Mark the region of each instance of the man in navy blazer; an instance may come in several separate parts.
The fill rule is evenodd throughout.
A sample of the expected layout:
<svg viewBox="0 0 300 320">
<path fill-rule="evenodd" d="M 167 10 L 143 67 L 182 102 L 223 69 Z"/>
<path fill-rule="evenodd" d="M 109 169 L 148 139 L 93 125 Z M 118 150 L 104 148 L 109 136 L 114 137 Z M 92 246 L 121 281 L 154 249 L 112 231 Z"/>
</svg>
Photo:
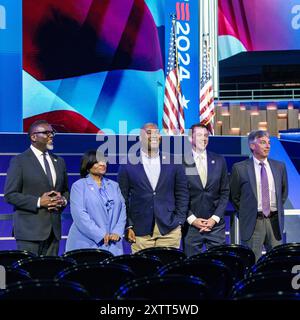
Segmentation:
<svg viewBox="0 0 300 320">
<path fill-rule="evenodd" d="M 269 132 L 259 130 L 250 132 L 248 139 L 248 145 L 254 157 L 234 164 L 232 170 L 230 185 L 231 193 L 231 200 L 238 214 L 240 233 L 242 244 L 246 245 L 254 251 L 257 260 L 261 255 L 263 244 L 268 252 L 273 247 L 282 243 L 282 235 L 284 219 L 284 209 L 283 205 L 287 198 L 288 192 L 288 187 L 287 174 L 285 164 L 279 161 L 268 159 L 270 148 Z"/>
<path fill-rule="evenodd" d="M 181 239 L 181 227 L 185 221 L 188 207 L 188 197 L 187 182 L 182 164 L 175 164 L 173 156 L 163 154 L 159 151 L 159 147 L 161 139 L 157 125 L 152 123 L 147 123 L 141 128 L 140 135 L 140 141 L 141 145 L 140 152 L 138 159 L 128 158 L 128 163 L 120 166 L 118 180 L 122 194 L 125 200 L 127 211 L 127 235 L 128 241 L 132 243 L 131 250 L 135 252 L 145 248 L 153 247 L 166 246 L 175 247 L 179 248 Z"/>
<path fill-rule="evenodd" d="M 191 152 L 184 155 L 185 172 L 188 180 L 189 196 L 190 196 L 187 222 L 187 232 L 184 238 L 184 250 L 187 256 L 191 256 L 200 253 L 204 244 L 208 250 L 214 246 L 220 245 L 225 243 L 225 224 L 224 215 L 228 201 L 229 195 L 229 186 L 226 162 L 223 156 L 210 152 L 206 150 L 209 140 L 209 132 L 206 126 L 199 123 L 193 125 L 189 132 L 189 137 L 192 147 Z"/>
<path fill-rule="evenodd" d="M 67 175 L 64 159 L 48 152 L 53 149 L 53 142 L 54 132 L 50 124 L 43 120 L 38 120 L 31 125 L 29 129 L 29 134 L 31 142 L 31 147 L 11 160 L 7 175 L 5 187 L 5 197 L 6 201 L 14 206 L 15 210 L 13 217 L 13 231 L 17 244 L 17 249 L 29 251 L 37 255 L 57 255 L 59 248 L 59 240 L 61 236 L 61 213 L 67 203 L 69 197 Z"/>
</svg>

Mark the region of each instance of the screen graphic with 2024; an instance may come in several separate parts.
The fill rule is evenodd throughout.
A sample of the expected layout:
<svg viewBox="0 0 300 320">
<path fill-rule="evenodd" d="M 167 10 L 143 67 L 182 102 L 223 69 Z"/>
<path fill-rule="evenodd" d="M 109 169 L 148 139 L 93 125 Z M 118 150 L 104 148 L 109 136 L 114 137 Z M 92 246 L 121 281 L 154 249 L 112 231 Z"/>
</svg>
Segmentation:
<svg viewBox="0 0 300 320">
<path fill-rule="evenodd" d="M 31 122 L 40 118 L 46 118 L 60 132 L 96 133 L 101 130 L 109 129 L 116 133 L 126 133 L 148 121 L 161 123 L 165 75 L 165 64 L 170 32 L 170 13 L 180 10 L 177 15 L 181 16 L 177 30 L 180 41 L 180 52 L 183 79 L 182 84 L 183 93 L 187 102 L 185 113 L 187 127 L 198 120 L 199 79 L 198 68 L 199 57 L 198 38 L 198 0 L 63 0 L 23 0 L 23 124 L 26 131 Z M 225 58 L 242 51 L 273 50 L 294 50 L 300 48 L 300 2 L 292 0 L 219 0 L 219 59 Z M 125 132 L 120 132 L 119 121 L 126 121 Z"/>
</svg>

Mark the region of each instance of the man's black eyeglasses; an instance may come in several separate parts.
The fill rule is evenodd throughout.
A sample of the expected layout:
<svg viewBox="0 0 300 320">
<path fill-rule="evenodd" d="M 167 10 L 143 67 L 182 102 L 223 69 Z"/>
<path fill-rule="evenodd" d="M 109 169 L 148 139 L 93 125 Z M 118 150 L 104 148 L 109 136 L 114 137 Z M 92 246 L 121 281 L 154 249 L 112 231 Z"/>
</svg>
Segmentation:
<svg viewBox="0 0 300 320">
<path fill-rule="evenodd" d="M 54 131 L 39 131 L 37 132 L 33 132 L 33 134 L 44 134 L 48 136 L 52 135 L 53 136 L 57 133 Z"/>
</svg>

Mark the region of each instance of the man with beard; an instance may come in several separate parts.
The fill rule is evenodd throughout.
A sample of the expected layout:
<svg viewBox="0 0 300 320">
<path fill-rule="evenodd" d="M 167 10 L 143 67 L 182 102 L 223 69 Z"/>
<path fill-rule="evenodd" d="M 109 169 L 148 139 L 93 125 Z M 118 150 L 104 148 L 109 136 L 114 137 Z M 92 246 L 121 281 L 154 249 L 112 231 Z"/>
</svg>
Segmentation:
<svg viewBox="0 0 300 320">
<path fill-rule="evenodd" d="M 61 236 L 61 218 L 60 214 L 66 205 L 69 197 L 66 167 L 63 159 L 47 152 L 53 149 L 53 138 L 55 134 L 50 124 L 44 120 L 38 120 L 31 125 L 28 132 L 31 142 L 31 146 L 24 152 L 12 159 L 7 174 L 4 195 L 6 201 L 14 206 L 15 210 L 13 217 L 13 233 L 16 239 L 18 250 L 26 250 L 37 255 L 46 255 L 53 256 L 58 255 L 59 245 L 59 240 Z"/>
<path fill-rule="evenodd" d="M 159 148 L 161 137 L 157 125 L 153 123 L 147 123 L 141 128 L 140 135 L 140 142 L 141 146 L 138 158 L 137 164 L 133 164 L 129 157 L 128 163 L 120 166 L 118 180 L 120 188 L 126 203 L 127 215 L 127 238 L 131 245 L 132 252 L 136 252 L 145 248 L 166 246 L 179 248 L 181 239 L 181 227 L 185 221 L 188 207 L 188 195 L 187 182 L 182 164 L 175 164 L 174 157 L 160 152 Z"/>
</svg>

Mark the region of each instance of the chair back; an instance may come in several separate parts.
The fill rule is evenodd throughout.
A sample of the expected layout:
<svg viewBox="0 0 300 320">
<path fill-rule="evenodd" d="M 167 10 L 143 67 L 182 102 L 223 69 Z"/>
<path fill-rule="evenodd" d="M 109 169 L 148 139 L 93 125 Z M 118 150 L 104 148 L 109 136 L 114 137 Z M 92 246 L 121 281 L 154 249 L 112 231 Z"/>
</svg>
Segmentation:
<svg viewBox="0 0 300 320">
<path fill-rule="evenodd" d="M 77 283 L 65 281 L 61 281 L 59 282 L 51 280 L 29 280 L 23 282 L 15 283 L 7 286 L 5 290 L 0 291 L 0 300 L 83 300 L 90 299 L 90 296 L 86 289 Z"/>
<path fill-rule="evenodd" d="M 294 266 L 299 265 L 300 265 L 300 257 L 296 256 L 285 256 L 284 258 L 279 256 L 274 256 L 276 257 L 270 257 L 267 259 L 261 261 L 256 264 L 250 268 L 246 276 L 248 277 L 260 272 L 291 272 Z"/>
<path fill-rule="evenodd" d="M 207 252 L 230 252 L 234 253 L 240 257 L 243 261 L 243 263 L 246 267 L 248 269 L 253 265 L 255 264 L 255 255 L 253 251 L 249 248 L 242 245 L 232 244 L 226 245 L 228 244 L 224 245 L 222 245 L 213 247 Z"/>
<path fill-rule="evenodd" d="M 220 261 L 226 265 L 230 271 L 234 282 L 240 281 L 240 280 L 244 278 L 246 269 L 246 266 L 242 258 L 236 254 L 232 252 L 217 252 L 219 251 L 213 252 L 214 251 L 210 252 L 206 252 L 195 255 L 188 258 L 188 260 L 195 260 L 202 259 L 215 260 Z"/>
<path fill-rule="evenodd" d="M 222 299 L 226 298 L 229 294 L 233 285 L 233 281 L 231 273 L 228 267 L 223 263 L 219 261 L 215 260 L 209 260 L 206 258 L 202 259 L 181 261 L 174 262 L 161 268 L 158 273 L 158 274 L 162 276 L 172 274 L 178 274 L 185 275 L 194 276 L 198 277 L 204 281 L 209 289 L 211 299 Z"/>
<path fill-rule="evenodd" d="M 32 253 L 28 251 L 24 250 L 1 250 L 0 253 L 0 265 L 5 266 L 3 267 L 11 266 L 11 265 L 19 260 L 26 258 L 33 257 L 35 257 L 36 256 Z"/>
<path fill-rule="evenodd" d="M 26 271 L 22 269 L 18 269 L 10 267 L 6 267 L 5 269 L 6 277 L 6 285 L 22 281 L 31 280 L 30 274 Z"/>
<path fill-rule="evenodd" d="M 148 248 L 141 250 L 136 253 L 138 255 L 149 255 L 158 257 L 163 264 L 165 265 L 172 262 L 184 260 L 186 256 L 182 250 L 176 248 L 170 247 L 154 247 L 152 248 Z"/>
<path fill-rule="evenodd" d="M 166 300 L 170 301 L 179 300 L 203 300 L 209 298 L 208 289 L 202 280 L 196 277 L 185 275 L 167 275 L 163 276 L 148 276 L 130 281 L 120 287 L 120 289 L 116 291 L 114 298 L 118 300 L 128 300 L 126 299 L 135 300 Z"/>
<path fill-rule="evenodd" d="M 69 251 L 63 254 L 63 257 L 71 258 L 77 262 L 79 264 L 88 263 L 98 263 L 113 256 L 114 255 L 110 252 L 106 250 L 98 249 L 78 249 L 70 251 Z"/>
<path fill-rule="evenodd" d="M 60 271 L 68 267 L 70 267 L 76 264 L 74 260 L 61 257 L 51 256 L 41 256 L 39 257 L 33 257 L 20 260 L 13 264 L 13 268 L 23 269 L 29 273 L 32 279 L 53 279 L 56 274 Z"/>
<path fill-rule="evenodd" d="M 112 299 L 115 292 L 120 286 L 129 280 L 133 279 L 136 277 L 134 273 L 127 266 L 115 264 L 105 264 L 102 263 L 98 264 L 84 264 L 71 267 L 64 270 L 59 273 L 55 278 L 57 280 L 65 280 L 77 282 L 86 288 L 91 295 L 95 299 Z"/>
<path fill-rule="evenodd" d="M 230 297 L 234 298 L 243 297 L 250 294 L 275 294 L 278 292 L 292 293 L 296 291 L 292 287 L 292 279 L 295 275 L 290 272 L 286 272 L 270 271 L 268 272 L 260 272 L 240 281 L 234 286 Z"/>
<path fill-rule="evenodd" d="M 159 258 L 155 256 L 145 255 L 122 255 L 118 256 L 112 257 L 104 261 L 103 263 L 115 263 L 127 266 L 134 272 L 137 277 L 149 276 L 157 272 L 163 265 Z"/>
</svg>

